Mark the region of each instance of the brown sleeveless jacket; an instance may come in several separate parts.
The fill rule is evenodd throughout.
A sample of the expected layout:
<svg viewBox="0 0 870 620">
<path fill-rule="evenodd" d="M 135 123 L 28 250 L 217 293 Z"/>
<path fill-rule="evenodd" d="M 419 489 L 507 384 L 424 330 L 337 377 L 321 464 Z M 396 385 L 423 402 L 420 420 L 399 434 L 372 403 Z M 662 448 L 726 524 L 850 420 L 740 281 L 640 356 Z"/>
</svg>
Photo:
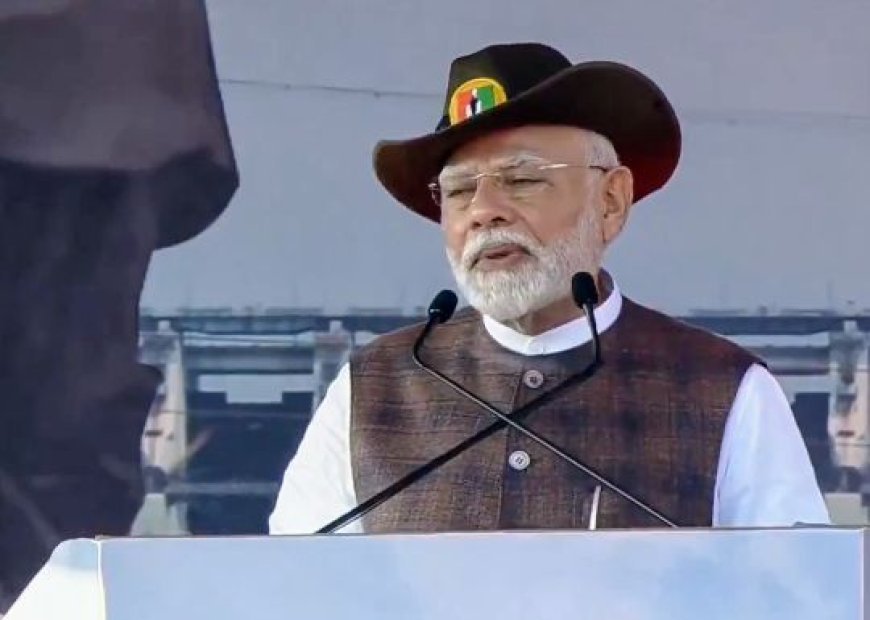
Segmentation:
<svg viewBox="0 0 870 620">
<path fill-rule="evenodd" d="M 710 526 L 718 457 L 726 419 L 744 372 L 758 359 L 730 342 L 624 299 L 620 317 L 601 337 L 603 366 L 587 381 L 562 389 L 523 419 L 523 423 L 683 526 Z M 503 428 L 370 513 L 364 520 L 366 532 L 445 531 L 587 527 L 595 482 L 514 429 Z M 410 350 L 421 326 L 414 326 L 382 337 L 355 352 L 351 360 L 352 401 L 351 452 L 357 498 L 364 501 L 416 467 L 497 421 L 492 415 L 416 368 Z M 583 369 L 591 359 L 590 344 L 554 355 L 522 356 L 500 347 L 486 332 L 479 314 L 467 309 L 433 331 L 421 353 L 426 362 L 508 414 Z M 600 494 L 598 528 L 658 526 L 657 521 L 606 489 Z M 530 456 L 530 464 L 520 471 L 508 464 L 509 456 L 519 450 Z"/>
</svg>

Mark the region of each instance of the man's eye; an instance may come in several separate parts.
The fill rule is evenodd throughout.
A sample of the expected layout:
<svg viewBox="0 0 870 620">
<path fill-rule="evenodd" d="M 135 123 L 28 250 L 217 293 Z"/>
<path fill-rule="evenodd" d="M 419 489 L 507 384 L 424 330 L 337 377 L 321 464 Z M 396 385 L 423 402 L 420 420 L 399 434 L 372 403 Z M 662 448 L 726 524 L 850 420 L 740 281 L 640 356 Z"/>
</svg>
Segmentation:
<svg viewBox="0 0 870 620">
<path fill-rule="evenodd" d="M 509 186 L 514 187 L 524 187 L 533 186 L 544 181 L 540 177 L 522 176 L 518 176 L 516 177 L 509 177 L 505 179 L 505 183 Z"/>
<path fill-rule="evenodd" d="M 474 188 L 470 186 L 461 186 L 463 187 L 445 188 L 445 196 L 449 198 L 461 197 L 466 196 L 474 192 Z"/>
</svg>

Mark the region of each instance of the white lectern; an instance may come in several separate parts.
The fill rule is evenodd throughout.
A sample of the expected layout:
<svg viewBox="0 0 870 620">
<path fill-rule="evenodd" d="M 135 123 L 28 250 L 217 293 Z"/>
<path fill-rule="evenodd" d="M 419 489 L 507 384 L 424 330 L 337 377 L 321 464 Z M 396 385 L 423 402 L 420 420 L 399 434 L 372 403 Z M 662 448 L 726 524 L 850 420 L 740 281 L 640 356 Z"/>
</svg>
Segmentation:
<svg viewBox="0 0 870 620">
<path fill-rule="evenodd" d="M 632 531 L 548 531 L 366 536 L 358 535 L 218 538 L 175 538 L 76 540 L 62 543 L 9 612 L 6 620 L 218 620 L 435 619 L 552 620 L 556 619 L 663 620 L 870 620 L 864 596 L 868 580 L 867 531 L 847 528 L 798 528 L 792 529 Z"/>
</svg>

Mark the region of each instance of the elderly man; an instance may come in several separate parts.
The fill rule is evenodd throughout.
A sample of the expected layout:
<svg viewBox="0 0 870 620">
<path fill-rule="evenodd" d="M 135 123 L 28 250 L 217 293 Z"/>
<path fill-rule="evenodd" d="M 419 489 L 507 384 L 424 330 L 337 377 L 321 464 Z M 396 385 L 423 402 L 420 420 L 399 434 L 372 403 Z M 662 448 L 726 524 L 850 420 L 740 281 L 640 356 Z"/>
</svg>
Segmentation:
<svg viewBox="0 0 870 620">
<path fill-rule="evenodd" d="M 634 69 L 608 61 L 572 65 L 557 50 L 538 44 L 494 45 L 452 62 L 443 116 L 435 132 L 413 140 L 380 142 L 373 157 L 379 180 L 400 203 L 442 225 L 448 258 L 458 285 L 472 308 L 433 330 L 421 352 L 427 363 L 508 414 L 546 393 L 552 396 L 523 414 L 523 424 L 681 526 L 763 526 L 829 522 L 828 514 L 788 403 L 780 387 L 759 359 L 728 341 L 631 302 L 601 266 L 605 249 L 619 236 L 633 204 L 665 184 L 677 166 L 681 135 L 674 110 L 657 86 Z M 330 388 L 287 470 L 270 525 L 271 533 L 311 533 L 411 471 L 498 421 L 490 413 L 414 366 L 410 352 L 420 326 L 387 335 L 356 351 Z M 512 427 L 502 426 L 342 531 L 372 532 L 659 526 L 663 523 Z M 592 325 L 571 296 L 571 279 L 578 271 L 593 274 L 602 300 L 594 309 L 603 363 L 589 378 L 571 382 L 592 359 Z"/>
</svg>

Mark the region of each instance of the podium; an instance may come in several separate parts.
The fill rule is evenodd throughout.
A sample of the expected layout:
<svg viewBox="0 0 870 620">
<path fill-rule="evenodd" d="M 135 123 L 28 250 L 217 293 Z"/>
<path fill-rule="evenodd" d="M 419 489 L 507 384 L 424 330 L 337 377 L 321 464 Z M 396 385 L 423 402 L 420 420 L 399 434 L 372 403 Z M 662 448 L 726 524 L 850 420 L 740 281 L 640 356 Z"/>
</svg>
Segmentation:
<svg viewBox="0 0 870 620">
<path fill-rule="evenodd" d="M 202 620 L 451 619 L 546 620 L 560 619 L 655 620 L 867 620 L 867 530 L 850 528 L 794 528 L 788 529 L 487 532 L 483 533 L 202 538 L 139 538 L 69 541 L 62 543 L 7 614 L 6 620 Z"/>
</svg>

